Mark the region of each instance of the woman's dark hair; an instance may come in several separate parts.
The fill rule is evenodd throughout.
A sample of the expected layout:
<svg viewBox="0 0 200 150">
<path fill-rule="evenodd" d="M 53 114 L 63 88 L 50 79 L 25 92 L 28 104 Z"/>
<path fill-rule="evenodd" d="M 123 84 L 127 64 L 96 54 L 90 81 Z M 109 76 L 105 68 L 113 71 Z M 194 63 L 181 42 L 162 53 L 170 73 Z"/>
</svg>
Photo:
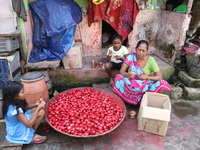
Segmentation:
<svg viewBox="0 0 200 150">
<path fill-rule="evenodd" d="M 12 105 L 17 106 L 17 113 L 19 113 L 19 107 L 21 107 L 24 112 L 27 110 L 27 104 L 26 100 L 17 100 L 16 98 L 20 92 L 23 88 L 23 85 L 19 82 L 13 81 L 9 81 L 11 82 L 6 83 L 3 88 L 2 91 L 3 98 L 2 103 L 3 101 L 2 109 L 3 117 L 4 119 L 8 110 L 9 105 Z"/>
<path fill-rule="evenodd" d="M 136 48 L 137 48 L 141 45 L 146 45 L 148 51 L 149 46 L 148 42 L 144 40 L 140 40 L 137 44 Z"/>
<path fill-rule="evenodd" d="M 112 37 L 112 41 L 115 41 L 113 40 L 118 39 L 122 41 L 122 36 L 117 33 L 115 33 Z"/>
</svg>

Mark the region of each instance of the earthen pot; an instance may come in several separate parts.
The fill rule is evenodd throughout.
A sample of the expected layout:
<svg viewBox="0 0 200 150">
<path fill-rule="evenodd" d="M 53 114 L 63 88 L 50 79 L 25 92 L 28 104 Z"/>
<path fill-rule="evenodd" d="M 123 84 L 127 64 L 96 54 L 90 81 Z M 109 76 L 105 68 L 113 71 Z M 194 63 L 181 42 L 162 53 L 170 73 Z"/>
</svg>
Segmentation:
<svg viewBox="0 0 200 150">
<path fill-rule="evenodd" d="M 48 87 L 44 78 L 44 74 L 40 72 L 36 71 L 32 71 L 34 72 L 29 72 L 22 75 L 20 79 L 21 82 L 24 86 L 24 91 L 26 100 L 28 104 L 35 104 L 40 96 L 42 96 L 45 101 L 47 102 L 49 99 Z"/>
</svg>

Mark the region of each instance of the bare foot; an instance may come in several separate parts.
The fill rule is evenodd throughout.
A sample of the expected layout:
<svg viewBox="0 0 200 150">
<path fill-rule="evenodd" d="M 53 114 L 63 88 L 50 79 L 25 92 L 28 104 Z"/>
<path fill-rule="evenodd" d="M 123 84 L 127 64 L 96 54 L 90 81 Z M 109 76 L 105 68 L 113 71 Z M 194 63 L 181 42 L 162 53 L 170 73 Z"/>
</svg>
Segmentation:
<svg viewBox="0 0 200 150">
<path fill-rule="evenodd" d="M 113 78 L 110 78 L 110 81 L 109 83 L 112 87 L 114 85 L 114 81 Z"/>
</svg>

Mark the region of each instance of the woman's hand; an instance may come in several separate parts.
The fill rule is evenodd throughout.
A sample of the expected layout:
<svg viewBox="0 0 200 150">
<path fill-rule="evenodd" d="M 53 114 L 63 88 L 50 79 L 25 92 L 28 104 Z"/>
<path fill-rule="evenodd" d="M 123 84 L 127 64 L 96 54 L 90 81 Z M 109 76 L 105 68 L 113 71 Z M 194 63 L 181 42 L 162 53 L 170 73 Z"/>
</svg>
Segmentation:
<svg viewBox="0 0 200 150">
<path fill-rule="evenodd" d="M 129 72 L 128 73 L 128 77 L 131 78 L 135 78 L 133 77 L 137 74 L 135 72 L 131 71 Z"/>
<path fill-rule="evenodd" d="M 146 75 L 141 75 L 140 78 L 140 80 L 150 80 L 150 77 Z"/>
</svg>

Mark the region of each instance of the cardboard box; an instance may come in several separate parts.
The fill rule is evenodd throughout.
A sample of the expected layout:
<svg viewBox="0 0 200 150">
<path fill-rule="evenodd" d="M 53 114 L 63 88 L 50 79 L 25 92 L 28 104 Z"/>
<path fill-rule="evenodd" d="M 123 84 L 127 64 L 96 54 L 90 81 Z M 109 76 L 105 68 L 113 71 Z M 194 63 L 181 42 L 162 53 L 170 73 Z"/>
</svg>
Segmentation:
<svg viewBox="0 0 200 150">
<path fill-rule="evenodd" d="M 169 121 L 170 121 L 171 108 L 171 104 L 168 96 L 167 95 L 149 92 L 146 92 L 143 97 L 142 100 L 139 111 L 138 118 L 138 130 L 141 130 L 155 134 L 165 136 L 167 131 Z"/>
<path fill-rule="evenodd" d="M 69 51 L 67 53 L 62 60 L 64 68 L 65 69 L 78 69 L 82 68 L 82 46 L 81 44 L 83 43 L 79 42 L 76 42 L 73 47 L 71 47 Z"/>
</svg>

